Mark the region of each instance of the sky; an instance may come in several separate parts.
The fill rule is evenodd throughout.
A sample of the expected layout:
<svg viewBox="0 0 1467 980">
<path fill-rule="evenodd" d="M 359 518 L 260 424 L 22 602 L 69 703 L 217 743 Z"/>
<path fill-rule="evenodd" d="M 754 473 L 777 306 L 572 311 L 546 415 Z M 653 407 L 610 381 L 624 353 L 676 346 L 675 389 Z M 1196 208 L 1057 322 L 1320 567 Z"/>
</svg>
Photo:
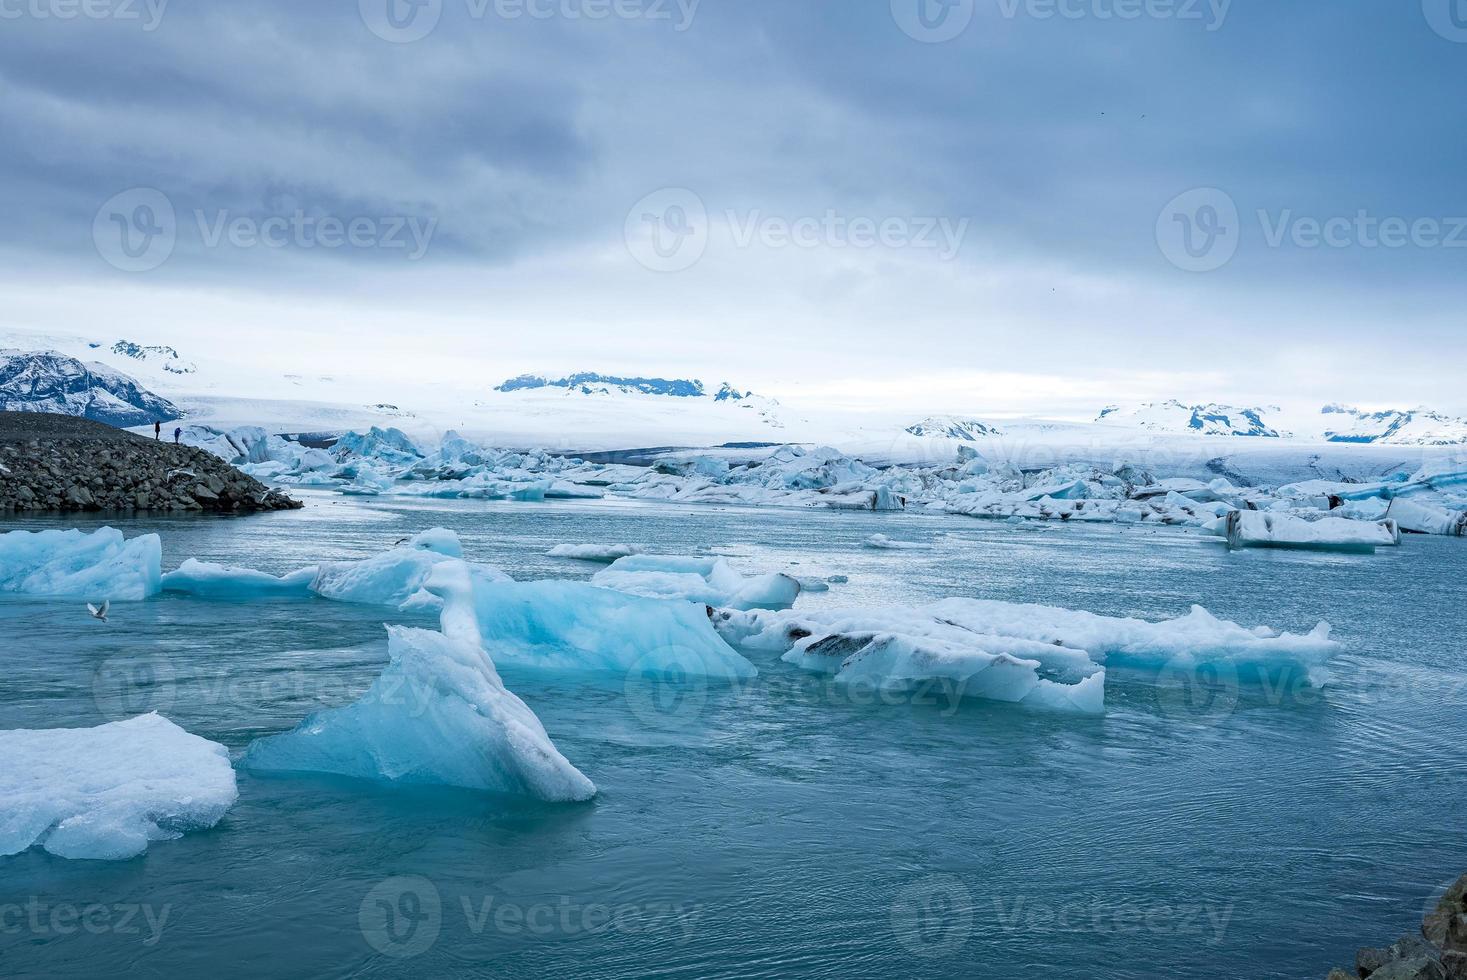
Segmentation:
<svg viewBox="0 0 1467 980">
<path fill-rule="evenodd" d="M 519 373 L 601 372 L 726 380 L 800 404 L 1082 418 L 1106 404 L 1166 398 L 1238 404 L 1428 406 L 1466 415 L 1467 307 L 1467 0 L 392 0 L 195 0 L 0 0 L 0 327 L 168 343 L 193 356 L 486 388 Z"/>
</svg>

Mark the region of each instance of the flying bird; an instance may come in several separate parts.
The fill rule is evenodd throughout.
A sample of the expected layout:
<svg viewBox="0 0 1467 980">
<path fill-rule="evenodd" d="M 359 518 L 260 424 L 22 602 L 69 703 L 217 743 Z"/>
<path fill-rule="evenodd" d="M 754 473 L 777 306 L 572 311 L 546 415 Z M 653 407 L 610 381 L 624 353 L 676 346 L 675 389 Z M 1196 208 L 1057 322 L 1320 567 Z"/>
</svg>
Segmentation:
<svg viewBox="0 0 1467 980">
<path fill-rule="evenodd" d="M 107 622 L 107 616 L 110 606 L 110 600 L 104 600 L 100 608 L 92 604 L 88 603 L 87 608 L 91 616 L 103 622 Z"/>
</svg>

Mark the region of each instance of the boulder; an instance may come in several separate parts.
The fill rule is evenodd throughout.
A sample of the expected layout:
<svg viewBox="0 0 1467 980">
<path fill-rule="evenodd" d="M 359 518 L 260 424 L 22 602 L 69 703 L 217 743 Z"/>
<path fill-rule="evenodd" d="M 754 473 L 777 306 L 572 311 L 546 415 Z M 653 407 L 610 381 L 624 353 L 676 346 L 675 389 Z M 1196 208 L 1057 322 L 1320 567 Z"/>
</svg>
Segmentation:
<svg viewBox="0 0 1467 980">
<path fill-rule="evenodd" d="M 1428 941 L 1447 952 L 1467 953 L 1467 875 L 1463 875 L 1444 894 L 1433 911 L 1426 916 L 1422 925 L 1422 934 Z"/>
</svg>

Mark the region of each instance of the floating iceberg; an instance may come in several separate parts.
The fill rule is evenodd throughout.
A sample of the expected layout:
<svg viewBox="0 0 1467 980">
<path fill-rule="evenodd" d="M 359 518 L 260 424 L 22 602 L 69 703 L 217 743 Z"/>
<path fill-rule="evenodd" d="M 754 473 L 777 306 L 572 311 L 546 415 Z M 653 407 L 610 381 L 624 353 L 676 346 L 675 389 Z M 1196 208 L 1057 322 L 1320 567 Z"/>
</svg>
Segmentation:
<svg viewBox="0 0 1467 980">
<path fill-rule="evenodd" d="M 307 567 L 281 577 L 250 569 L 227 566 L 188 559 L 177 569 L 163 575 L 161 585 L 164 592 L 183 593 L 205 598 L 228 599 L 245 599 L 269 597 L 308 597 L 311 593 L 310 588 L 318 573 L 317 566 Z"/>
<path fill-rule="evenodd" d="M 213 827 L 237 799 L 236 779 L 225 747 L 189 733 L 155 713 L 95 728 L 0 731 L 0 855 L 18 854 L 36 844 L 62 858 L 120 860 L 144 853 L 150 842 L 175 839 L 190 831 Z"/>
<path fill-rule="evenodd" d="M 254 771 L 320 772 L 399 783 L 443 785 L 526 796 L 550 802 L 582 801 L 594 796 L 596 787 L 557 750 L 533 711 L 505 687 L 488 655 L 477 643 L 427 630 L 388 626 L 390 663 L 365 695 L 353 705 L 312 715 L 293 731 L 257 740 L 249 748 L 241 764 Z"/>
<path fill-rule="evenodd" d="M 887 550 L 924 550 L 929 546 L 921 543 L 898 541 L 890 538 L 886 535 L 878 533 L 870 536 L 863 543 L 865 547 L 874 549 Z"/>
<path fill-rule="evenodd" d="M 955 598 L 918 608 L 874 608 L 776 612 L 719 610 L 713 618 L 718 631 L 735 647 L 781 653 L 782 659 L 804 669 L 837 675 L 837 680 L 875 685 L 908 685 L 933 679 L 952 683 L 960 695 L 1093 713 L 1103 709 L 1103 666 L 1194 668 L 1207 663 L 1264 671 L 1299 668 L 1310 683 L 1320 685 L 1328 681 L 1324 663 L 1339 649 L 1323 623 L 1307 635 L 1282 634 L 1264 627 L 1249 629 L 1216 618 L 1200 607 L 1177 619 L 1158 622 L 1104 616 L 1047 606 Z"/>
<path fill-rule="evenodd" d="M 440 601 L 423 589 L 436 566 L 446 561 L 461 561 L 463 554 L 461 543 L 454 532 L 439 527 L 420 533 L 399 547 L 365 560 L 322 563 L 309 587 L 310 591 L 325 598 L 338 601 L 399 607 L 410 602 L 419 608 L 435 608 Z M 510 581 L 509 576 L 492 566 L 474 563 L 469 566 L 477 579 L 488 581 Z"/>
<path fill-rule="evenodd" d="M 1312 522 L 1285 514 L 1235 510 L 1228 513 L 1222 529 L 1231 548 L 1247 548 L 1251 547 L 1373 552 L 1377 546 L 1399 545 L 1399 532 L 1394 521 L 1372 522 L 1327 517 Z"/>
<path fill-rule="evenodd" d="M 1402 529 L 1413 532 L 1454 536 L 1467 536 L 1467 511 L 1449 511 L 1407 498 L 1397 497 L 1390 501 L 1386 516 L 1397 523 Z"/>
<path fill-rule="evenodd" d="M 646 550 L 642 547 L 623 544 L 605 545 L 586 544 L 582 545 L 563 544 L 554 547 L 547 552 L 547 556 L 588 561 L 610 563 L 619 559 L 641 554 Z"/>
<path fill-rule="evenodd" d="M 745 610 L 757 608 L 785 610 L 794 604 L 801 590 L 799 582 L 790 576 L 780 573 L 745 577 L 721 558 L 693 558 L 650 556 L 632 556 L 620 559 L 593 577 L 592 584 L 635 595 L 659 598 L 676 598 L 707 605 Z"/>
<path fill-rule="evenodd" d="M 108 527 L 89 533 L 78 530 L 14 531 L 0 535 L 0 592 L 20 593 L 34 596 L 104 600 L 142 600 L 159 592 L 161 581 L 161 542 L 157 534 L 145 534 L 126 541 L 121 531 Z"/>
<path fill-rule="evenodd" d="M 481 640 L 495 662 L 543 670 L 659 674 L 673 669 L 687 676 L 732 681 L 758 675 L 754 665 L 724 642 L 711 626 L 704 608 L 686 602 L 647 598 L 575 582 L 497 583 L 473 577 L 462 562 L 445 562 L 436 568 L 427 588 L 443 600 L 442 622 L 444 634 L 452 638 Z"/>
</svg>

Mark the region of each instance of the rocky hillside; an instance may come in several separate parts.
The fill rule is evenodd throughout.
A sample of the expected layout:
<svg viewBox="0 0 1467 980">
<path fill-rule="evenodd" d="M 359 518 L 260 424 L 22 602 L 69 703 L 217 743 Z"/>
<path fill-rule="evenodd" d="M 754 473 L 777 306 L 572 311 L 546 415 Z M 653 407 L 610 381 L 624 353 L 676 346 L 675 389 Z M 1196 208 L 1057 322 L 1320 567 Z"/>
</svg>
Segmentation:
<svg viewBox="0 0 1467 980">
<path fill-rule="evenodd" d="M 0 350 L 0 411 L 52 413 L 77 416 L 117 426 L 136 426 L 177 419 L 183 414 L 174 404 L 142 387 L 137 381 L 103 364 L 86 362 L 52 351 Z"/>
<path fill-rule="evenodd" d="M 0 513 L 22 511 L 197 511 L 229 513 L 300 508 L 301 503 L 269 488 L 204 450 L 143 438 L 97 422 L 65 415 L 0 412 Z"/>
</svg>

